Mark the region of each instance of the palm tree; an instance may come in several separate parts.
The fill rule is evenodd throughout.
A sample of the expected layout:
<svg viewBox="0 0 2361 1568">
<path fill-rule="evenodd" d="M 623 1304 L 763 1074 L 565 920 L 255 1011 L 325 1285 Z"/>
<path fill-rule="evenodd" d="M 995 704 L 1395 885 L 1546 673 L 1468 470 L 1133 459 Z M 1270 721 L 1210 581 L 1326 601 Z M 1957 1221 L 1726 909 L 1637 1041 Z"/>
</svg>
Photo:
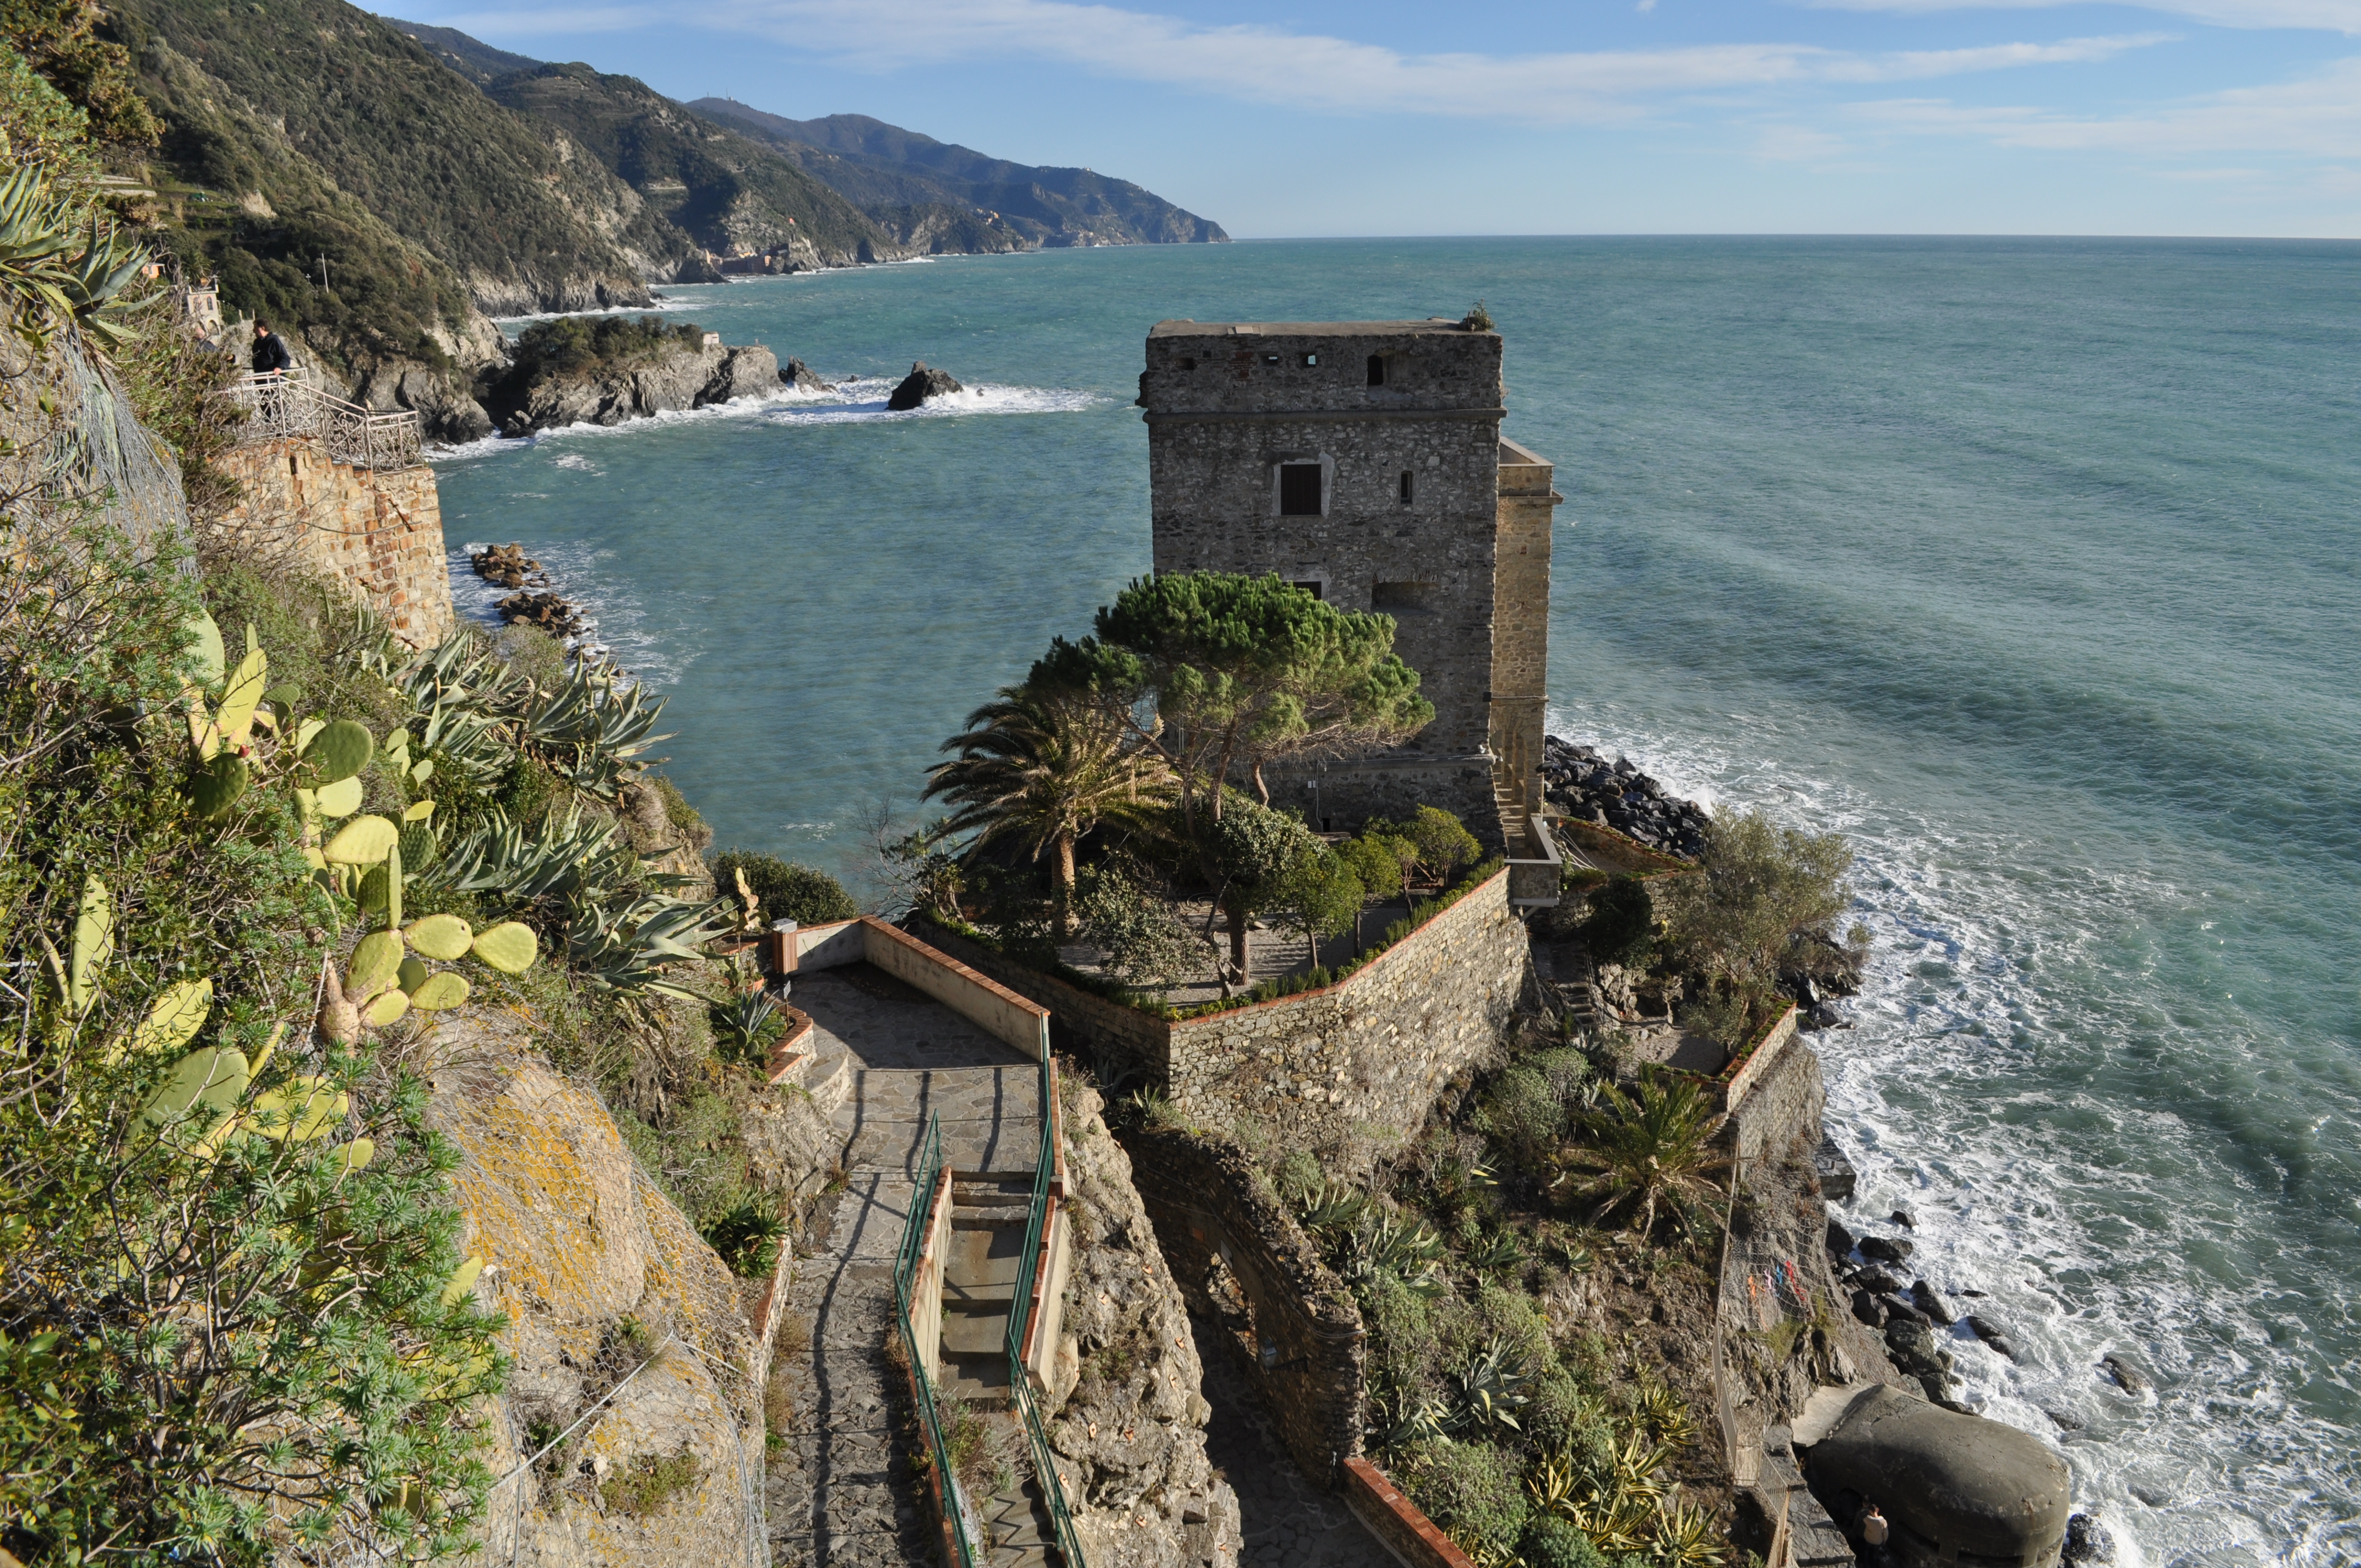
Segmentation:
<svg viewBox="0 0 2361 1568">
<path fill-rule="evenodd" d="M 931 769 L 924 798 L 944 797 L 959 808 L 941 825 L 946 833 L 974 831 L 973 849 L 1004 839 L 1020 843 L 1035 861 L 1050 855 L 1058 936 L 1071 936 L 1077 844 L 1101 824 L 1152 831 L 1176 784 L 1170 766 L 1160 755 L 1128 742 L 1120 718 L 1083 703 L 1060 700 L 1025 686 L 1012 686 L 968 716 L 963 732 L 944 741 L 941 749 L 958 756 Z"/>
<path fill-rule="evenodd" d="M 1727 1118 L 1709 1110 L 1696 1081 L 1668 1074 L 1652 1074 L 1642 1081 L 1635 1097 L 1609 1087 L 1597 1108 L 1578 1119 L 1592 1142 L 1568 1147 L 1557 1157 L 1562 1171 L 1554 1186 L 1569 1189 L 1570 1197 L 1597 1197 L 1594 1223 L 1627 1207 L 1636 1209 L 1640 1234 L 1653 1234 L 1661 1205 L 1685 1232 L 1695 1231 L 1695 1209 L 1721 1191 L 1711 1179 L 1731 1164 L 1712 1144 Z"/>
</svg>

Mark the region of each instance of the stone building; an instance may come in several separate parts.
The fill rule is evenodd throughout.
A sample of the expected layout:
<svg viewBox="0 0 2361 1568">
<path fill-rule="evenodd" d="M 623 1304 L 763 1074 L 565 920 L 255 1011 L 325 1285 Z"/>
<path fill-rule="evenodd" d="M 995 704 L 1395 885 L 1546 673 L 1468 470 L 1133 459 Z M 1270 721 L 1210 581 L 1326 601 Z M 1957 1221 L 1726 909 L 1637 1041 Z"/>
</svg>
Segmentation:
<svg viewBox="0 0 2361 1568">
<path fill-rule="evenodd" d="M 1442 320 L 1302 323 L 1159 322 L 1148 335 L 1140 402 L 1149 427 L 1155 569 L 1277 574 L 1345 609 L 1383 611 L 1397 620 L 1396 651 L 1418 673 L 1436 718 L 1403 747 L 1374 756 L 1310 764 L 1285 785 L 1323 825 L 1345 830 L 1370 815 L 1399 816 L 1421 802 L 1453 809 L 1480 836 L 1519 853 L 1525 816 L 1538 806 L 1546 659 L 1554 465 L 1499 434 L 1504 411 L 1500 335 Z"/>
</svg>

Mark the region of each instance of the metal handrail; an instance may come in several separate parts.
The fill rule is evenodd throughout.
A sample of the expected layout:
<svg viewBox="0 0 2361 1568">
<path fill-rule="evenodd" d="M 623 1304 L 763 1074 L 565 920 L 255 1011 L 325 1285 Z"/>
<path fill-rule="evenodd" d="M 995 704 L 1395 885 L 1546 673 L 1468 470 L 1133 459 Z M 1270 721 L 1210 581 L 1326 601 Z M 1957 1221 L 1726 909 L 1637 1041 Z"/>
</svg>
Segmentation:
<svg viewBox="0 0 2361 1568">
<path fill-rule="evenodd" d="M 1039 1065 L 1038 1102 L 1041 1134 L 1026 1238 L 1012 1299 L 1005 1341 L 1013 1403 L 1020 1415 L 1029 1441 L 1037 1478 L 1049 1508 L 1059 1552 L 1067 1568 L 1088 1568 L 1074 1533 L 1071 1511 L 1034 1395 L 1023 1352 L 1029 1324 L 1040 1247 L 1049 1215 L 1049 1188 L 1058 1149 L 1055 1107 L 1049 1077 L 1053 1069 L 1046 1053 Z"/>
<path fill-rule="evenodd" d="M 348 466 L 380 470 L 410 468 L 422 461 L 423 433 L 418 413 L 406 410 L 378 413 L 336 397 L 298 376 L 245 373 L 219 391 L 246 411 L 248 417 L 239 434 L 245 442 L 311 436 L 322 439 L 333 461 Z"/>
<path fill-rule="evenodd" d="M 923 1347 L 917 1343 L 910 1316 L 910 1294 L 942 1165 L 939 1113 L 930 1113 L 921 1145 L 919 1164 L 894 1276 L 896 1322 L 909 1361 L 922 1429 L 928 1440 L 947 1524 L 958 1556 L 953 1568 L 975 1568 L 975 1552 L 966 1530 L 965 1516 L 936 1403 L 937 1394 Z"/>
</svg>

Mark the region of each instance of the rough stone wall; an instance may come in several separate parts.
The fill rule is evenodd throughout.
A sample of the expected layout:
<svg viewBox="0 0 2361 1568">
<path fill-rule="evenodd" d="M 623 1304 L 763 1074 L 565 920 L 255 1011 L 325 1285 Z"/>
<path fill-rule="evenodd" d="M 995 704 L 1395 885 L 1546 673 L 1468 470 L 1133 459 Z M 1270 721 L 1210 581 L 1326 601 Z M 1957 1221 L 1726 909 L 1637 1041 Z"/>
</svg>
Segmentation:
<svg viewBox="0 0 2361 1568">
<path fill-rule="evenodd" d="M 1547 685 L 1547 642 L 1553 521 L 1558 499 L 1554 488 L 1554 465 L 1514 443 L 1503 439 L 1499 444 L 1499 492 L 1494 581 L 1494 623 L 1490 690 L 1490 748 L 1504 762 L 1507 776 L 1522 782 L 1529 790 L 1528 809 L 1540 808 L 1539 769 L 1543 749 Z"/>
<path fill-rule="evenodd" d="M 1320 1258 L 1316 1248 L 1237 1145 L 1220 1135 L 1145 1129 L 1129 1136 L 1134 1178 L 1167 1261 L 1193 1308 L 1232 1341 L 1209 1354 L 1232 1353 L 1298 1465 L 1314 1483 L 1330 1484 L 1341 1462 L 1361 1451 L 1365 1328 L 1350 1292 Z"/>
<path fill-rule="evenodd" d="M 499 1484 L 489 1501 L 478 1563 L 569 1568 L 620 1563 L 708 1568 L 763 1561 L 755 1512 L 763 1442 L 757 1348 L 741 1310 L 739 1286 L 682 1214 L 642 1177 L 609 1113 L 591 1092 L 558 1076 L 494 1019 L 467 1014 L 440 1023 L 430 1047 L 431 1123 L 463 1152 L 453 1181 L 467 1221 L 467 1251 L 487 1260 L 477 1296 L 511 1319 L 499 1341 L 513 1363 L 508 1390 L 489 1409 L 487 1464 L 498 1479 L 539 1448 L 532 1429 L 562 1430 L 598 1406 L 598 1412 L 543 1464 Z M 643 1516 L 607 1505 L 599 1485 L 644 1459 L 672 1459 L 685 1451 L 694 1459 L 695 1478 Z M 635 1345 L 626 1319 L 644 1333 Z"/>
<path fill-rule="evenodd" d="M 238 447 L 219 463 L 241 485 L 242 496 L 219 526 L 242 551 L 271 556 L 345 582 L 387 621 L 397 637 L 412 648 L 429 646 L 449 633 L 455 620 L 435 478 L 429 466 L 386 471 L 352 468 L 331 461 L 317 437 L 292 437 Z"/>
<path fill-rule="evenodd" d="M 1164 1264 L 1127 1156 L 1103 1123 L 1099 1096 L 1071 1077 L 1060 1084 L 1074 1245 L 1050 1392 L 1057 1408 L 1049 1427 L 1083 1552 L 1093 1568 L 1235 1568 L 1243 1544 L 1239 1504 L 1233 1487 L 1214 1475 L 1203 1445 L 1211 1409 L 1202 1392 L 1202 1369 L 1179 1285 Z"/>
<path fill-rule="evenodd" d="M 1337 986 L 1171 1025 L 1167 1091 L 1176 1110 L 1193 1123 L 1226 1127 L 1250 1116 L 1291 1142 L 1326 1148 L 1331 1163 L 1365 1164 L 1412 1137 L 1452 1078 L 1496 1052 L 1532 974 L 1529 933 L 1508 903 L 1509 875 L 1504 869 Z"/>
</svg>

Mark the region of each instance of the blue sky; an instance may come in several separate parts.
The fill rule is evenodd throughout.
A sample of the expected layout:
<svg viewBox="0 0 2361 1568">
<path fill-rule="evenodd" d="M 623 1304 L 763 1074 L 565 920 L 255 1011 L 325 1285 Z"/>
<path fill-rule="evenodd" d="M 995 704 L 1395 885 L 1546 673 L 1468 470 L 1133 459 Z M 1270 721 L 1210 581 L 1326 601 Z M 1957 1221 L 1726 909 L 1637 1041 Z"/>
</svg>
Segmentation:
<svg viewBox="0 0 2361 1568">
<path fill-rule="evenodd" d="M 1455 4 L 1074 4 L 1063 0 L 642 0 L 555 5 L 544 0 L 405 0 L 397 15 L 452 26 L 516 52 L 631 74 L 680 99 L 715 93 L 796 118 L 858 112 L 1023 162 L 1083 166 L 1133 180 L 1246 237 L 1551 233 L 1955 233 L 2361 236 L 2361 0 L 2158 0 L 2147 5 L 1849 0 L 1785 4 L 1620 0 Z"/>
</svg>

